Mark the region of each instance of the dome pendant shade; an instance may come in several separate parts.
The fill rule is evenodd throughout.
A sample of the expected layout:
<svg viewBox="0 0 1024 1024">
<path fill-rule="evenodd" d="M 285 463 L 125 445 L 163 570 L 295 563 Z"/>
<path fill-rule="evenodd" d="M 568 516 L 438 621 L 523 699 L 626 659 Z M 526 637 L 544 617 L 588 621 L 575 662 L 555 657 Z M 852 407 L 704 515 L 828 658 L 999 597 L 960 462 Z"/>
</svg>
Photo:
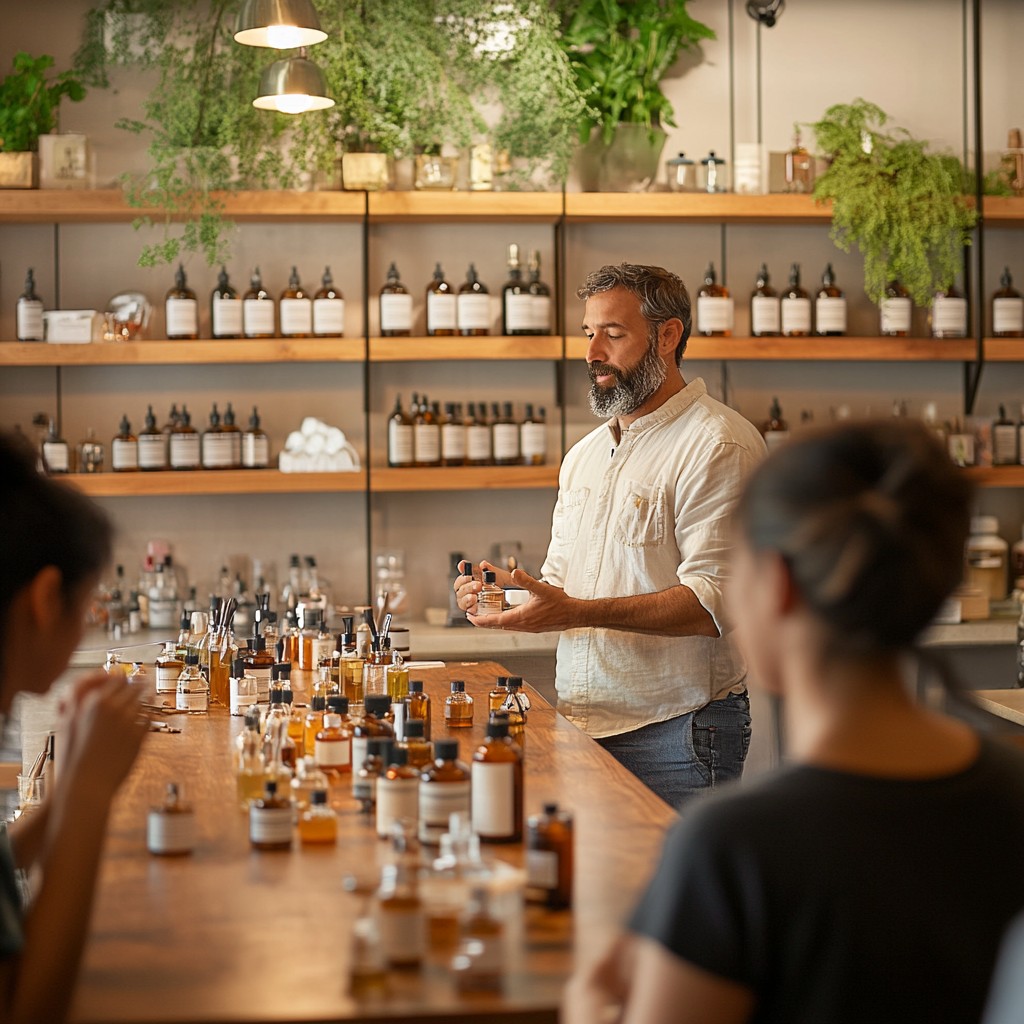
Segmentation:
<svg viewBox="0 0 1024 1024">
<path fill-rule="evenodd" d="M 295 114 L 332 107 L 335 101 L 326 95 L 326 84 L 322 73 L 318 66 L 304 57 L 293 57 L 273 62 L 262 72 L 258 95 L 252 104 L 257 108 Z"/>
<path fill-rule="evenodd" d="M 311 0 L 245 0 L 236 19 L 234 38 L 237 42 L 248 45 L 287 49 L 316 44 L 327 38 Z"/>
</svg>

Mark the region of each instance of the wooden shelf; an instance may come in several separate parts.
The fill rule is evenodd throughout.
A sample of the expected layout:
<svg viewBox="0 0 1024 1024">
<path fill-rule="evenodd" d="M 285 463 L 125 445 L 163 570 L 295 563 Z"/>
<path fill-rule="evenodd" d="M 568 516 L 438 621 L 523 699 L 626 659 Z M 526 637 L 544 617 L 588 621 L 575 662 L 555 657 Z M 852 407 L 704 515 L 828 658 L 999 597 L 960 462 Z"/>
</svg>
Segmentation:
<svg viewBox="0 0 1024 1024">
<path fill-rule="evenodd" d="M 434 468 L 372 468 L 370 472 L 371 491 L 375 493 L 405 492 L 558 488 L 559 465 L 535 466 L 438 467 Z"/>
<path fill-rule="evenodd" d="M 560 360 L 562 356 L 562 340 L 560 336 L 510 336 L 442 337 L 431 336 L 427 337 L 376 337 L 370 339 L 369 360 L 373 362 L 468 360 L 480 361 L 497 360 Z"/>
<path fill-rule="evenodd" d="M 562 192 L 505 192 L 382 191 L 368 193 L 369 220 L 376 222 L 432 222 L 436 221 L 475 222 L 529 221 L 551 223 L 558 221 L 562 213 Z"/>
<path fill-rule="evenodd" d="M 733 360 L 892 361 L 972 361 L 975 354 L 974 342 L 969 339 L 951 339 L 870 337 L 866 338 L 838 337 L 800 337 L 731 338 L 691 336 L 687 345 L 686 360 Z M 566 340 L 566 354 L 569 359 L 585 359 L 588 343 L 586 338 L 573 337 Z"/>
<path fill-rule="evenodd" d="M 32 342 L 0 342 L 0 366 L 123 365 L 308 362 L 363 362 L 365 355 L 365 344 L 362 338 L 313 338 L 307 339 L 253 339 L 180 341 L 98 342 L 83 344 L 55 344 Z"/>
<path fill-rule="evenodd" d="M 339 473 L 282 473 L 276 469 L 254 470 L 144 472 L 58 475 L 54 478 L 75 487 L 93 497 L 240 494 L 275 493 L 364 492 L 366 485 L 366 471 Z"/>
<path fill-rule="evenodd" d="M 1024 361 L 1024 338 L 986 338 L 984 342 L 985 357 L 987 361 L 998 362 L 1019 362 Z"/>
<path fill-rule="evenodd" d="M 599 222 L 611 220 L 652 221 L 680 221 L 726 223 L 759 223 L 763 222 L 828 223 L 831 219 L 831 206 L 818 204 L 810 196 L 789 194 L 750 196 L 725 193 L 721 194 L 651 192 L 647 193 L 566 193 L 566 219 L 570 222 Z"/>
<path fill-rule="evenodd" d="M 1017 488 L 1024 487 L 1024 465 L 1014 465 L 1012 466 L 968 467 L 965 471 L 975 484 L 980 487 L 991 488 Z"/>
</svg>

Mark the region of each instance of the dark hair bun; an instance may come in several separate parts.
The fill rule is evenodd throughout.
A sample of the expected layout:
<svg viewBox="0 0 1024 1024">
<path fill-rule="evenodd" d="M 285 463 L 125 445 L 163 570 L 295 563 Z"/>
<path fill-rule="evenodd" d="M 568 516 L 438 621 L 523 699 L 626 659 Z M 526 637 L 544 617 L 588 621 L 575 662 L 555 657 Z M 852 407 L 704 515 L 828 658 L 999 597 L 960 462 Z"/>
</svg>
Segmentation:
<svg viewBox="0 0 1024 1024">
<path fill-rule="evenodd" d="M 833 628 L 837 647 L 852 652 L 893 651 L 909 647 L 962 578 L 963 550 L 969 527 L 970 483 L 923 424 L 897 419 L 831 428 L 809 434 L 776 451 L 749 479 L 739 510 L 743 531 L 756 550 L 775 549 L 785 558 L 804 601 Z"/>
</svg>

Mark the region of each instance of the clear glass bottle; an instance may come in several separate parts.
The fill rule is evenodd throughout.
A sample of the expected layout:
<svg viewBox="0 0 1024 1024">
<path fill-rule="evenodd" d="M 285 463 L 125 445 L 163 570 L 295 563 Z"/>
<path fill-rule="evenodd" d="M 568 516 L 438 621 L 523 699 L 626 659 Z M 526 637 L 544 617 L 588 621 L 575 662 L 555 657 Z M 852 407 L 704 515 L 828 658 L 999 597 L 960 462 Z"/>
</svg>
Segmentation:
<svg viewBox="0 0 1024 1024">
<path fill-rule="evenodd" d="M 780 332 L 780 306 L 779 299 L 774 289 L 770 287 L 766 264 L 762 264 L 751 300 L 751 333 L 753 337 L 778 336 Z"/>
<path fill-rule="evenodd" d="M 77 473 L 93 474 L 102 473 L 105 453 L 105 446 L 97 439 L 94 428 L 90 427 L 87 430 L 87 437 L 78 443 L 76 450 Z"/>
<path fill-rule="evenodd" d="M 208 654 L 209 662 L 209 697 L 211 706 L 230 708 L 230 678 L 231 666 L 237 657 L 238 651 L 237 647 L 233 642 L 230 629 L 221 625 L 211 636 Z"/>
<path fill-rule="evenodd" d="M 392 262 L 389 269 L 385 285 L 381 288 L 379 300 L 380 320 L 381 337 L 411 337 L 413 308 L 412 298 L 401 283 L 396 264 Z"/>
<path fill-rule="evenodd" d="M 290 850 L 293 828 L 293 814 L 290 801 L 279 794 L 277 780 L 266 780 L 262 797 L 251 802 L 249 810 L 249 835 L 251 844 L 256 850 L 267 851 Z"/>
<path fill-rule="evenodd" d="M 258 703 L 259 696 L 257 678 L 251 674 L 246 673 L 244 658 L 236 657 L 232 663 L 231 674 L 229 681 L 229 708 L 231 716 L 245 716 L 250 708 Z"/>
<path fill-rule="evenodd" d="M 363 665 L 363 688 L 365 696 L 376 695 L 387 695 L 387 662 L 383 656 L 379 639 L 374 639 L 371 644 L 371 650 Z"/>
<path fill-rule="evenodd" d="M 828 263 L 822 276 L 822 285 L 817 293 L 815 307 L 815 333 L 820 336 L 841 336 L 847 333 L 847 303 L 844 293 L 835 283 L 835 277 L 831 263 Z"/>
<path fill-rule="evenodd" d="M 451 691 L 445 702 L 445 722 L 448 728 L 467 728 L 472 727 L 474 702 L 472 697 L 465 690 L 465 682 L 460 680 L 452 680 L 451 685 Z"/>
<path fill-rule="evenodd" d="M 234 288 L 230 285 L 226 267 L 222 265 L 216 286 L 211 295 L 211 334 L 214 339 L 233 339 L 242 337 L 243 329 L 242 302 Z"/>
<path fill-rule="evenodd" d="M 572 814 L 559 810 L 557 803 L 546 803 L 542 814 L 528 818 L 526 839 L 527 899 L 542 903 L 551 911 L 571 908 L 574 870 L 574 834 Z"/>
<path fill-rule="evenodd" d="M 481 403 L 478 414 L 477 407 L 474 403 L 469 403 L 467 407 L 466 432 L 466 465 L 477 466 L 489 465 L 492 461 L 492 445 L 491 432 L 486 413 L 486 407 Z"/>
<path fill-rule="evenodd" d="M 519 428 L 513 416 L 512 402 L 504 402 L 501 414 L 497 414 L 497 406 L 495 405 L 496 414 L 491 425 L 493 458 L 496 465 L 515 465 L 520 463 L 519 438 Z"/>
<path fill-rule="evenodd" d="M 496 678 L 494 686 L 488 695 L 489 713 L 500 711 L 508 695 L 508 676 L 500 676 Z"/>
<path fill-rule="evenodd" d="M 422 399 L 413 421 L 414 465 L 418 467 L 435 467 L 441 465 L 441 428 L 428 404 L 427 396 L 423 395 Z"/>
<path fill-rule="evenodd" d="M 155 663 L 156 673 L 155 690 L 157 694 L 163 694 L 176 693 L 178 680 L 185 668 L 185 654 L 179 654 L 173 641 L 166 641 L 162 655 L 157 658 Z"/>
<path fill-rule="evenodd" d="M 734 315 L 734 304 L 726 287 L 716 283 L 716 274 L 713 262 L 709 262 L 704 275 L 704 282 L 697 294 L 695 333 L 705 336 L 727 337 L 731 335 Z"/>
<path fill-rule="evenodd" d="M 794 136 L 794 148 L 785 154 L 785 170 L 786 192 L 791 193 L 808 194 L 813 190 L 814 176 L 814 160 L 810 153 L 802 146 L 801 134 L 798 129 Z"/>
<path fill-rule="evenodd" d="M 275 300 L 263 286 L 258 265 L 251 274 L 250 287 L 243 297 L 243 333 L 246 338 L 273 338 L 276 334 Z"/>
<path fill-rule="evenodd" d="M 327 266 L 322 277 L 321 286 L 314 296 L 312 317 L 313 335 L 319 337 L 335 337 L 340 338 L 344 336 L 345 301 L 340 289 L 335 287 L 329 266 Z"/>
<path fill-rule="evenodd" d="M 168 437 L 163 431 L 157 428 L 155 417 L 153 413 L 152 405 L 148 405 L 144 428 L 138 436 L 138 462 L 140 471 L 165 471 L 168 467 Z"/>
<path fill-rule="evenodd" d="M 496 572 L 489 570 L 482 570 L 482 590 L 477 596 L 477 614 L 497 614 L 504 610 L 504 591 L 496 584 Z"/>
<path fill-rule="evenodd" d="M 404 468 L 411 467 L 414 463 L 414 433 L 413 420 L 402 410 L 401 396 L 397 395 L 394 410 L 388 422 L 388 466 L 395 468 L 400 467 Z"/>
<path fill-rule="evenodd" d="M 112 439 L 111 446 L 111 467 L 113 472 L 134 472 L 139 470 L 139 441 L 131 432 L 131 426 L 126 414 L 122 418 L 119 429 L 119 434 Z"/>
<path fill-rule="evenodd" d="M 410 680 L 408 684 L 408 696 L 406 702 L 408 706 L 408 720 L 422 720 L 424 724 L 424 738 L 429 741 L 431 737 L 431 701 L 429 695 L 424 692 L 422 680 Z"/>
<path fill-rule="evenodd" d="M 1000 280 L 1001 288 L 994 293 L 992 301 L 992 333 L 994 337 L 1024 337 L 1024 300 L 1018 291 L 1014 289 L 1009 267 L 1006 266 Z"/>
<path fill-rule="evenodd" d="M 508 716 L 496 713 L 488 720 L 485 741 L 474 751 L 471 772 L 471 795 L 473 830 L 485 843 L 509 843 L 522 841 L 523 825 L 523 784 L 522 753 L 509 736 Z"/>
<path fill-rule="evenodd" d="M 533 335 L 533 306 L 528 284 L 523 282 L 518 245 L 513 243 L 508 246 L 508 258 L 507 263 L 509 278 L 502 290 L 503 309 L 502 320 L 502 335 Z"/>
<path fill-rule="evenodd" d="M 197 655 L 191 654 L 185 657 L 185 667 L 179 676 L 176 686 L 176 710 L 191 713 L 204 713 L 208 711 L 210 693 L 208 683 L 199 670 Z"/>
<path fill-rule="evenodd" d="M 542 465 L 546 462 L 547 439 L 547 431 L 545 411 L 541 406 L 537 415 L 534 414 L 534 406 L 528 402 L 525 406 L 525 414 L 523 422 L 519 425 L 521 461 L 526 465 Z"/>
<path fill-rule="evenodd" d="M 292 266 L 287 288 L 283 292 L 279 303 L 280 335 L 286 338 L 306 338 L 313 336 L 313 308 L 312 301 L 307 292 L 302 288 L 296 266 Z"/>
<path fill-rule="evenodd" d="M 421 772 L 419 790 L 419 837 L 421 842 L 436 846 L 447 831 L 451 814 L 458 814 L 467 820 L 471 814 L 471 779 L 469 766 L 458 760 L 458 740 L 446 739 L 434 742 L 434 761 Z"/>
<path fill-rule="evenodd" d="M 172 575 L 165 572 L 163 563 L 155 566 L 153 581 L 148 593 L 149 623 L 151 629 L 173 629 L 179 618 L 178 596 Z"/>
<path fill-rule="evenodd" d="M 457 321 L 459 333 L 464 336 L 489 336 L 491 320 L 489 292 L 485 285 L 479 281 L 475 265 L 470 263 L 467 273 L 466 280 L 460 287 L 457 299 Z"/>
<path fill-rule="evenodd" d="M 169 463 L 172 470 L 186 471 L 197 470 L 201 467 L 201 453 L 200 436 L 198 432 L 191 424 L 191 417 L 184 405 L 177 424 L 171 431 L 169 438 Z"/>
<path fill-rule="evenodd" d="M 885 293 L 880 306 L 880 333 L 884 336 L 892 336 L 905 337 L 910 335 L 912 319 L 912 302 L 907 291 L 898 280 L 893 280 L 886 286 Z"/>
<path fill-rule="evenodd" d="M 395 823 L 409 824 L 412 834 L 416 833 L 418 822 L 418 797 L 420 770 L 408 762 L 408 750 L 398 743 L 390 746 L 387 766 L 376 782 L 375 824 L 378 837 L 383 839 L 391 837 Z"/>
<path fill-rule="evenodd" d="M 43 467 L 48 475 L 65 474 L 70 472 L 70 452 L 68 444 L 57 432 L 54 419 L 50 417 L 47 433 L 42 443 L 41 450 Z"/>
<path fill-rule="evenodd" d="M 198 338 L 198 305 L 195 292 L 188 288 L 183 265 L 179 262 L 179 267 L 175 274 L 175 285 L 167 292 L 165 304 L 166 335 L 169 340 L 194 340 Z"/>
<path fill-rule="evenodd" d="M 243 656 L 247 674 L 252 675 L 257 680 L 257 701 L 266 702 L 269 698 L 270 684 L 274 666 L 274 656 L 267 648 L 266 637 L 261 636 L 254 639 L 249 649 Z"/>
<path fill-rule="evenodd" d="M 298 826 L 300 841 L 304 844 L 325 845 L 337 843 L 338 822 L 337 815 L 327 802 L 328 793 L 323 790 L 314 790 L 311 795 L 310 806 L 300 814 Z"/>
<path fill-rule="evenodd" d="M 432 281 L 425 287 L 427 336 L 452 336 L 458 334 L 457 319 L 457 300 L 451 284 L 445 280 L 441 264 L 437 262 Z"/>
<path fill-rule="evenodd" d="M 789 430 L 788 423 L 783 419 L 781 407 L 778 398 L 774 397 L 770 408 L 769 417 L 762 428 L 762 434 L 765 440 L 769 453 L 777 446 L 785 442 L 789 436 Z"/>
<path fill-rule="evenodd" d="M 392 705 L 404 701 L 409 691 L 409 672 L 400 653 L 391 651 L 391 662 L 386 667 L 386 683 L 387 691 L 392 699 Z"/>
<path fill-rule="evenodd" d="M 807 292 L 800 286 L 800 264 L 795 262 L 791 266 L 791 270 L 788 288 L 781 298 L 781 332 L 783 336 L 808 336 L 812 333 L 811 304 Z"/>
<path fill-rule="evenodd" d="M 290 783 L 290 789 L 292 804 L 299 815 L 310 805 L 312 794 L 318 790 L 329 793 L 330 784 L 328 778 L 317 766 L 315 760 L 312 756 L 305 756 L 298 759 L 295 774 Z"/>
<path fill-rule="evenodd" d="M 265 779 L 265 767 L 263 759 L 263 746 L 260 728 L 260 716 L 257 708 L 252 707 L 246 712 L 244 727 L 239 737 L 236 777 L 236 792 L 240 809 L 247 811 L 251 801 L 258 799 L 262 795 Z"/>
<path fill-rule="evenodd" d="M 23 293 L 18 297 L 16 312 L 16 336 L 19 341 L 44 341 L 44 334 L 43 303 L 36 293 L 33 268 L 29 267 L 27 273 Z"/>
<path fill-rule="evenodd" d="M 531 310 L 532 332 L 537 335 L 549 335 L 551 331 L 551 291 L 549 286 L 540 280 L 541 259 L 539 250 L 532 250 L 528 262 L 528 271 L 529 275 L 528 290 L 531 300 Z"/>
<path fill-rule="evenodd" d="M 968 313 L 967 300 L 951 284 L 947 289 L 939 291 L 934 295 L 929 319 L 933 338 L 964 338 L 968 332 Z"/>
</svg>

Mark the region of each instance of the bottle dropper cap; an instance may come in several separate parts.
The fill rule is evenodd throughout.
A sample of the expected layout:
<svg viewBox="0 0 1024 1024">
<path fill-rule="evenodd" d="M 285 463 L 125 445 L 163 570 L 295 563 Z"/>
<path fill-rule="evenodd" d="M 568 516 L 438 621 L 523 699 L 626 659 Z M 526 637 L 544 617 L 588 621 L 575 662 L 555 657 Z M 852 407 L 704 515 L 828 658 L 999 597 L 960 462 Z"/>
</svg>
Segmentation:
<svg viewBox="0 0 1024 1024">
<path fill-rule="evenodd" d="M 438 740 L 433 743 L 434 749 L 435 760 L 456 760 L 458 756 L 458 741 L 453 739 Z M 411 724 L 407 721 L 406 725 Z"/>
<path fill-rule="evenodd" d="M 488 570 L 483 570 L 483 583 L 488 584 L 494 584 L 496 581 L 496 572 Z"/>
<path fill-rule="evenodd" d="M 410 737 L 415 737 L 422 738 L 424 735 L 424 728 L 425 724 L 422 719 L 408 719 L 405 724 L 405 736 L 407 740 Z"/>
<path fill-rule="evenodd" d="M 451 693 L 461 692 L 465 692 L 465 685 L 464 681 L 458 680 L 453 680 L 451 683 Z"/>
<path fill-rule="evenodd" d="M 509 716 L 505 714 L 492 713 L 486 728 L 486 736 L 489 738 L 500 738 L 509 736 Z"/>
<path fill-rule="evenodd" d="M 327 792 L 322 790 L 316 790 L 311 792 L 310 799 L 312 805 L 325 805 L 327 802 Z"/>
<path fill-rule="evenodd" d="M 244 675 L 245 665 L 243 659 L 239 658 L 233 660 L 232 665 L 231 676 L 234 678 L 242 678 Z"/>
<path fill-rule="evenodd" d="M 332 695 L 326 698 L 326 707 L 330 712 L 340 714 L 347 714 L 349 709 L 349 697 L 341 695 Z"/>
<path fill-rule="evenodd" d="M 419 680 L 411 680 L 408 685 L 408 693 L 421 693 L 423 690 L 423 682 Z"/>
</svg>

